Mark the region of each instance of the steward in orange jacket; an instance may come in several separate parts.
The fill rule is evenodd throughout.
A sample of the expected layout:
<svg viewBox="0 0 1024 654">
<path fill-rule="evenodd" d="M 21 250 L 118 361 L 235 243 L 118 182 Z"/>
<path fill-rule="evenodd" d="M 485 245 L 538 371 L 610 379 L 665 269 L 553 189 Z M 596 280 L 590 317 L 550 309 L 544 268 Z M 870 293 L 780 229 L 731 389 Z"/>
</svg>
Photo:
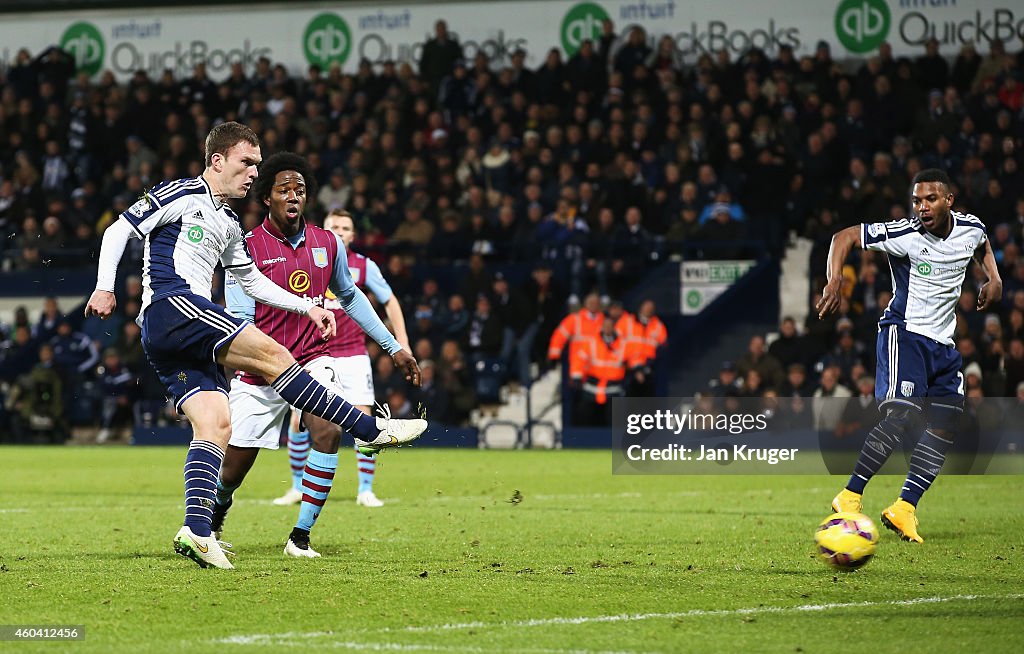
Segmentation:
<svg viewBox="0 0 1024 654">
<path fill-rule="evenodd" d="M 613 318 L 606 318 L 603 322 L 600 335 L 586 339 L 579 347 L 574 349 L 570 361 L 570 376 L 574 383 L 580 383 L 583 391 L 595 404 L 602 405 L 607 404 L 609 396 L 624 395 L 627 371 L 645 365 L 643 342 L 628 338 L 616 332 Z"/>
<path fill-rule="evenodd" d="M 656 356 L 657 349 L 667 341 L 667 331 L 663 323 L 655 314 L 655 303 L 651 300 L 643 300 L 635 320 L 638 332 L 637 337 L 644 342 L 646 362 L 650 363 Z"/>
<path fill-rule="evenodd" d="M 570 344 L 569 352 L 571 360 L 574 350 L 583 339 L 599 336 L 604 315 L 600 310 L 600 300 L 598 294 L 593 293 L 586 296 L 583 308 L 566 316 L 553 333 L 549 342 L 548 359 L 555 361 L 559 360 L 565 347 Z"/>
</svg>

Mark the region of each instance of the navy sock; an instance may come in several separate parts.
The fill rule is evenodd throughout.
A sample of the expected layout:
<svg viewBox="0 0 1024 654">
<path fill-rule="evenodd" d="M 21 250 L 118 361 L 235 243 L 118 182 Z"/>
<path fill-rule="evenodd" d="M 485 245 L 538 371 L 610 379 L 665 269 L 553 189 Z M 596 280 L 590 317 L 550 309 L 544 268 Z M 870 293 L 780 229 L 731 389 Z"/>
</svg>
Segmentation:
<svg viewBox="0 0 1024 654">
<path fill-rule="evenodd" d="M 211 535 L 211 521 L 216 492 L 218 475 L 225 451 L 211 441 L 193 440 L 190 445 L 184 467 L 185 491 L 185 523 L 196 536 L 206 537 Z"/>
<path fill-rule="evenodd" d="M 271 385 L 289 404 L 340 426 L 346 431 L 351 432 L 363 440 L 372 441 L 379 435 L 374 419 L 364 414 L 357 408 L 318 382 L 296 362 L 285 371 Z"/>
<path fill-rule="evenodd" d="M 895 425 L 885 418 L 869 432 L 854 468 L 854 472 L 846 487 L 850 491 L 862 494 L 868 482 L 881 468 L 901 439 L 901 433 Z"/>
<path fill-rule="evenodd" d="M 934 481 L 943 465 L 947 452 L 953 441 L 939 436 L 930 430 L 926 429 L 915 447 L 910 460 L 909 471 L 901 491 L 900 498 L 915 506 Z"/>
</svg>

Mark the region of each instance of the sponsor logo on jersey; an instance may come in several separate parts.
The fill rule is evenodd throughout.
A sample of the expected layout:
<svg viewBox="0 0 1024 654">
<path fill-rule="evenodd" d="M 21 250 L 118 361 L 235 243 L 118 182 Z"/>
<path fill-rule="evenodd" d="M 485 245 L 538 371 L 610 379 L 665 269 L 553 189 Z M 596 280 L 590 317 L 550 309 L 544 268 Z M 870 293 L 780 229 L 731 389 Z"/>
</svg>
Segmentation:
<svg viewBox="0 0 1024 654">
<path fill-rule="evenodd" d="M 319 268 L 326 268 L 328 264 L 327 248 L 321 248 L 315 247 L 311 249 L 313 264 Z"/>
<path fill-rule="evenodd" d="M 928 248 L 927 249 L 926 247 L 921 249 L 919 256 L 923 257 L 928 256 L 930 255 Z"/>
<path fill-rule="evenodd" d="M 929 276 L 933 271 L 933 266 L 928 262 L 924 261 L 919 263 L 916 268 L 918 273 L 923 276 Z"/>
<path fill-rule="evenodd" d="M 267 259 L 262 261 L 260 265 L 268 265 L 278 263 L 286 262 L 288 260 L 284 257 L 275 257 L 277 258 Z"/>
<path fill-rule="evenodd" d="M 311 283 L 310 274 L 303 270 L 296 270 L 291 273 L 288 280 L 289 288 L 296 293 L 303 293 L 309 290 Z"/>
<path fill-rule="evenodd" d="M 141 218 L 151 207 L 148 197 L 144 196 L 129 207 L 128 211 L 133 215 L 139 218 Z"/>
<path fill-rule="evenodd" d="M 192 219 L 198 221 L 203 221 L 204 219 L 202 211 L 197 211 L 192 215 Z"/>
<path fill-rule="evenodd" d="M 195 225 L 188 229 L 187 234 L 187 239 L 193 243 L 200 243 L 204 238 L 205 234 L 204 230 L 201 226 Z"/>
</svg>

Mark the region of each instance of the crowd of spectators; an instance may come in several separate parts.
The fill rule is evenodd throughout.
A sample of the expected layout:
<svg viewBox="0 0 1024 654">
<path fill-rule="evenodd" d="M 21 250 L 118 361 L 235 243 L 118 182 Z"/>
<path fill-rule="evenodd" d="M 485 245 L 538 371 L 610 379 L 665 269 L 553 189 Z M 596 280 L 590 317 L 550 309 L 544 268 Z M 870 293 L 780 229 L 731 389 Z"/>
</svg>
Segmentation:
<svg viewBox="0 0 1024 654">
<path fill-rule="evenodd" d="M 266 58 L 214 82 L 199 63 L 186 79 L 137 72 L 127 81 L 75 72 L 71 57 L 55 47 L 37 55 L 22 50 L 0 79 L 0 261 L 4 270 L 83 266 L 94 260 L 102 230 L 144 190 L 160 180 L 200 174 L 202 141 L 213 123 L 239 119 L 260 135 L 264 156 L 286 148 L 309 158 L 321 188 L 307 212 L 313 222 L 337 206 L 351 211 L 361 235 L 354 248 L 378 260 L 404 305 L 419 358 L 434 367 L 426 376 L 444 392 L 451 420 L 463 421 L 474 401 L 473 362 L 495 355 L 516 379 L 529 380 L 515 341 L 536 323 L 531 362 L 542 361 L 547 330 L 595 288 L 605 302 L 626 292 L 653 263 L 675 253 L 693 257 L 779 256 L 790 233 L 814 239 L 813 272 L 823 272 L 823 252 L 834 230 L 861 221 L 905 214 L 908 178 L 923 167 L 941 166 L 956 180 L 958 203 L 986 221 L 1004 273 L 1006 296 L 1000 311 L 982 319 L 966 314 L 960 340 L 967 361 L 978 361 L 987 392 L 1012 393 L 1024 304 L 1022 164 L 1024 53 L 1010 54 L 995 40 L 983 56 L 968 44 L 952 62 L 939 55 L 933 40 L 917 58 L 895 58 L 887 43 L 867 59 L 835 62 L 825 41 L 804 57 L 783 45 L 773 58 L 754 48 L 734 59 L 726 49 L 685 63 L 671 38 L 652 39 L 638 26 L 620 35 L 611 21 L 567 59 L 554 47 L 531 69 L 521 49 L 504 61 L 491 61 L 482 53 L 467 61 L 455 36 L 439 20 L 418 64 L 360 62 L 355 73 L 312 66 L 300 77 Z M 850 263 L 857 284 L 839 317 L 795 330 L 809 344 L 799 363 L 812 389 L 832 356 L 872 369 L 873 324 L 888 291 L 885 260 L 863 257 Z M 137 301 L 128 289 L 121 298 L 117 329 L 72 325 L 140 376 L 149 368 L 131 355 Z M 46 345 L 23 319 L 4 330 L 4 369 L 30 370 Z M 247 229 L 262 221 L 264 209 L 252 201 L 237 206 Z M 459 275 L 424 279 L 422 266 L 466 266 Z M 138 270 L 142 245 L 133 239 L 127 269 Z M 840 383 L 853 387 L 857 382 L 852 364 L 841 370 Z M 525 273 L 500 280 L 493 273 L 518 264 Z M 386 381 L 388 361 L 377 358 L 376 373 Z M 976 271 L 972 271 L 964 297 L 976 291 Z"/>
</svg>

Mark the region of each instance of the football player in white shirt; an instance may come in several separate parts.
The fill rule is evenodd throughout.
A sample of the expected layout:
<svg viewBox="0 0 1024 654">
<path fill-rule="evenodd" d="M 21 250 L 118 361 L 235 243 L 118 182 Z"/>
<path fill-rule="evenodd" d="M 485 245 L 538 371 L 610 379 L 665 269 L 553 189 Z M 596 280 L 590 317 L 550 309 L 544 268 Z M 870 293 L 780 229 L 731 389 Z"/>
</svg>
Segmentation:
<svg viewBox="0 0 1024 654">
<path fill-rule="evenodd" d="M 906 435 L 914 437 L 924 423 L 923 432 L 913 451 L 908 473 L 899 498 L 882 513 L 882 522 L 906 541 L 924 542 L 917 530 L 916 505 L 938 474 L 955 434 L 951 431 L 957 414 L 962 412 L 964 394 L 961 357 L 954 344 L 955 309 L 969 263 L 973 259 L 983 267 L 988 279 L 979 292 L 977 310 L 984 310 L 1001 300 L 1002 282 L 982 221 L 973 215 L 952 211 L 954 200 L 948 175 L 939 169 L 925 169 L 913 177 L 910 218 L 884 223 L 866 223 L 842 230 L 833 236 L 828 257 L 827 282 L 816 308 L 820 319 L 836 310 L 841 302 L 843 280 L 842 267 L 854 246 L 888 253 L 893 285 L 893 297 L 879 321 L 875 395 L 884 418 L 869 432 L 849 482 L 831 503 L 835 512 L 861 512 L 864 487 Z"/>
<path fill-rule="evenodd" d="M 315 380 L 295 360 L 284 346 L 210 300 L 213 271 L 219 261 L 247 293 L 267 305 L 308 316 L 326 339 L 334 335 L 336 326 L 333 313 L 274 284 L 258 270 L 245 248 L 241 229 L 227 199 L 244 197 L 257 176 L 262 154 L 254 131 L 232 121 L 213 127 L 205 142 L 205 170 L 198 178 L 159 183 L 104 231 L 97 283 L 84 314 L 108 318 L 115 308 L 113 289 L 118 264 L 130 235 L 146 239 L 144 262 L 144 301 L 140 316 L 143 346 L 148 359 L 193 427 L 193 437 L 185 462 L 185 520 L 172 542 L 176 551 L 204 567 L 233 568 L 210 528 L 217 477 L 231 433 L 230 409 L 222 365 L 262 376 L 287 402 L 352 432 L 358 446 L 377 449 L 415 440 L 427 427 L 426 421 L 369 417 Z M 362 307 L 374 312 L 362 291 L 351 285 L 339 299 L 346 310 Z M 419 368 L 410 355 L 404 368 L 407 380 L 419 386 Z"/>
</svg>

